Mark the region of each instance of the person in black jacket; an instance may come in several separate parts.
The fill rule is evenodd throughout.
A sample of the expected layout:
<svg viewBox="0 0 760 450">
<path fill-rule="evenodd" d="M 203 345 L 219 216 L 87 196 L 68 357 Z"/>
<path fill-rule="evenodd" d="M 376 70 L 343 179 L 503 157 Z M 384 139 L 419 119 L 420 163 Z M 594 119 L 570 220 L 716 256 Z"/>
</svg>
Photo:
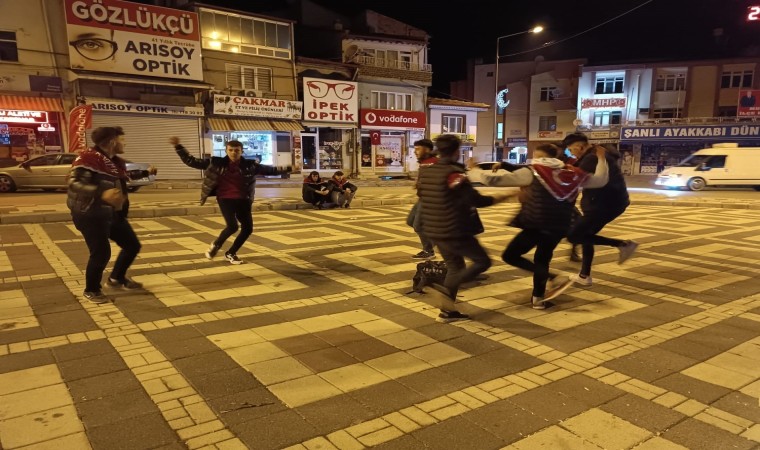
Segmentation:
<svg viewBox="0 0 760 450">
<path fill-rule="evenodd" d="M 569 166 L 557 158 L 561 150 L 556 145 L 547 144 L 537 147 L 530 166 L 501 174 L 475 169 L 471 170 L 470 176 L 488 186 L 523 186 L 520 196 L 521 208 L 509 225 L 522 229 L 503 251 L 502 258 L 506 263 L 533 273 L 533 286 L 531 305 L 534 309 L 546 309 L 545 303 L 559 295 L 572 284 L 569 280 L 546 293 L 547 281 L 558 277 L 549 270 L 554 250 L 569 229 L 573 215 L 575 200 L 581 188 L 598 187 L 603 186 L 607 181 L 607 167 L 603 158 L 594 169 L 596 173 L 592 176 L 582 170 Z M 533 262 L 523 256 L 535 247 Z"/>
<path fill-rule="evenodd" d="M 583 214 L 573 225 L 568 235 L 568 240 L 574 244 L 582 244 L 583 248 L 581 268 L 579 274 L 570 277 L 577 284 L 588 287 L 592 286 L 591 270 L 594 254 L 594 245 L 603 245 L 618 248 L 620 265 L 633 255 L 639 244 L 631 240 L 623 240 L 604 237 L 598 234 L 606 225 L 625 212 L 630 203 L 625 180 L 618 163 L 621 155 L 618 150 L 611 146 L 599 147 L 605 150 L 601 155 L 589 151 L 581 146 L 577 146 L 571 149 L 578 160 L 576 166 L 588 172 L 594 172 L 599 157 L 603 157 L 607 162 L 609 168 L 609 181 L 605 186 L 598 188 L 584 189 L 581 200 L 581 209 Z"/>
<path fill-rule="evenodd" d="M 445 322 L 469 319 L 467 315 L 456 310 L 454 304 L 460 284 L 473 280 L 491 266 L 491 260 L 475 236 L 484 231 L 477 213 L 477 208 L 489 206 L 505 200 L 512 195 L 482 196 L 472 185 L 466 177 L 464 166 L 458 163 L 461 141 L 457 136 L 443 134 L 436 139 L 436 143 L 439 159 L 432 164 L 420 167 L 417 186 L 424 233 L 439 249 L 447 268 L 447 273 L 443 286 L 433 285 L 434 295 L 441 297 L 441 310 L 438 320 Z M 464 257 L 473 261 L 470 267 L 466 266 Z"/>
<path fill-rule="evenodd" d="M 203 205 L 209 196 L 216 196 L 219 207 L 225 221 L 226 226 L 204 254 L 209 259 L 213 259 L 226 240 L 240 228 L 240 232 L 230 247 L 225 253 L 225 258 L 232 264 L 242 264 L 243 262 L 236 254 L 253 231 L 252 204 L 254 200 L 256 175 L 276 175 L 281 173 L 277 168 L 260 164 L 255 160 L 246 159 L 242 156 L 243 144 L 234 140 L 226 142 L 226 156 L 207 159 L 200 159 L 193 156 L 181 145 L 178 136 L 169 139 L 183 163 L 192 168 L 204 170 L 204 178 L 201 190 L 201 205 Z"/>
<path fill-rule="evenodd" d="M 90 253 L 86 269 L 84 297 L 94 303 L 105 303 L 111 300 L 101 291 L 101 278 L 111 255 L 109 239 L 114 241 L 121 249 L 106 283 L 109 287 L 127 289 L 140 289 L 143 285 L 126 277 L 126 272 L 141 249 L 141 245 L 127 218 L 129 203 L 126 184 L 128 179 L 125 162 L 119 155 L 124 153 L 124 133 L 121 127 L 100 127 L 93 131 L 91 137 L 95 146 L 81 152 L 72 165 L 68 180 L 67 205 L 70 209 L 75 226 L 82 234 Z M 155 174 L 155 168 L 149 168 Z"/>
<path fill-rule="evenodd" d="M 327 182 L 322 179 L 317 171 L 312 171 L 304 180 L 302 191 L 302 199 L 307 203 L 311 204 L 316 209 L 322 209 L 323 205 L 326 201 L 330 192 L 327 186 Z"/>
<path fill-rule="evenodd" d="M 332 203 L 338 207 L 349 208 L 357 190 L 356 186 L 348 181 L 345 175 L 342 171 L 336 171 L 332 177 L 327 183 L 327 187 L 330 192 L 330 196 Z"/>
</svg>

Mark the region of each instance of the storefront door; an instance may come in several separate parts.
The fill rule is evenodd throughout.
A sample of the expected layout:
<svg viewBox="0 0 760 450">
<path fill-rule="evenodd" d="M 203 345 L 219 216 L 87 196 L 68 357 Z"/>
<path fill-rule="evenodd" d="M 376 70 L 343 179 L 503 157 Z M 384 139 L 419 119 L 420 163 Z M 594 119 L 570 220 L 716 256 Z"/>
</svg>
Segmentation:
<svg viewBox="0 0 760 450">
<path fill-rule="evenodd" d="M 313 134 L 301 133 L 301 141 L 303 157 L 303 170 L 317 170 L 317 135 Z"/>
</svg>

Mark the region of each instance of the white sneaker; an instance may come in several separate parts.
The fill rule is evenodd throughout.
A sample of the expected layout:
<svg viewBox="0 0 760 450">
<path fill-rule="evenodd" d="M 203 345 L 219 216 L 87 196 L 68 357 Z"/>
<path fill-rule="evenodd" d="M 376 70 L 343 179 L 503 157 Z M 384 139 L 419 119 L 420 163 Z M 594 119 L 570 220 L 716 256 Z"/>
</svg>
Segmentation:
<svg viewBox="0 0 760 450">
<path fill-rule="evenodd" d="M 569 288 L 573 285 L 573 281 L 568 277 L 564 282 L 557 284 L 556 278 L 552 284 L 557 287 L 553 287 L 545 292 L 544 302 L 551 300 L 557 297 L 563 293 Z"/>
<path fill-rule="evenodd" d="M 208 249 L 204 254 L 206 258 L 210 260 L 214 258 L 216 255 L 220 247 L 218 247 L 212 243 Z"/>
<path fill-rule="evenodd" d="M 546 301 L 544 298 L 538 297 L 533 296 L 531 299 L 531 304 L 532 308 L 538 310 L 542 310 L 546 309 L 546 305 L 543 303 Z"/>
<path fill-rule="evenodd" d="M 569 276 L 569 280 L 576 284 L 586 287 L 591 287 L 593 283 L 592 278 L 590 275 L 584 278 L 582 277 L 578 274 L 574 274 Z"/>
<path fill-rule="evenodd" d="M 235 254 L 225 253 L 225 257 L 231 264 L 236 265 L 243 264 L 243 261 Z"/>
<path fill-rule="evenodd" d="M 621 264 L 633 256 L 639 244 L 636 242 L 631 240 L 627 240 L 623 246 L 618 247 L 619 253 L 619 264 Z"/>
</svg>

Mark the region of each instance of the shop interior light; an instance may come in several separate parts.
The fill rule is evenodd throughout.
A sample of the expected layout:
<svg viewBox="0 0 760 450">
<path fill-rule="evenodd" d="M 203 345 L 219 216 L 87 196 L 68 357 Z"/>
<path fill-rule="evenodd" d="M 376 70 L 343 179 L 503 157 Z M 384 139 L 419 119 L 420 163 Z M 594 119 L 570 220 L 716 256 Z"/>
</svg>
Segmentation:
<svg viewBox="0 0 760 450">
<path fill-rule="evenodd" d="M 210 47 L 216 49 L 220 49 L 221 47 L 221 42 L 219 41 L 210 41 L 209 44 Z"/>
<path fill-rule="evenodd" d="M 211 34 L 211 38 L 213 39 L 217 39 L 219 36 L 218 32 L 214 31 Z"/>
</svg>

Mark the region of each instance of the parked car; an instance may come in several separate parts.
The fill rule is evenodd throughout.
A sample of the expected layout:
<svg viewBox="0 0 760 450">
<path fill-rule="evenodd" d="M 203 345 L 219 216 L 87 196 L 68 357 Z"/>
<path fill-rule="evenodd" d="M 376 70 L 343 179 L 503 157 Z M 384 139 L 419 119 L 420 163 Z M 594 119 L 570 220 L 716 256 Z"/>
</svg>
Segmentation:
<svg viewBox="0 0 760 450">
<path fill-rule="evenodd" d="M 72 163 L 78 155 L 74 153 L 53 153 L 36 157 L 12 167 L 0 168 L 0 192 L 13 192 L 19 189 L 41 189 L 47 191 L 52 191 L 60 189 L 66 189 L 67 185 L 66 179 Z M 130 178 L 128 182 L 128 191 L 133 192 L 137 191 L 140 187 L 152 184 L 155 180 L 155 176 L 149 173 L 150 164 L 127 162 L 127 171 Z"/>
</svg>

